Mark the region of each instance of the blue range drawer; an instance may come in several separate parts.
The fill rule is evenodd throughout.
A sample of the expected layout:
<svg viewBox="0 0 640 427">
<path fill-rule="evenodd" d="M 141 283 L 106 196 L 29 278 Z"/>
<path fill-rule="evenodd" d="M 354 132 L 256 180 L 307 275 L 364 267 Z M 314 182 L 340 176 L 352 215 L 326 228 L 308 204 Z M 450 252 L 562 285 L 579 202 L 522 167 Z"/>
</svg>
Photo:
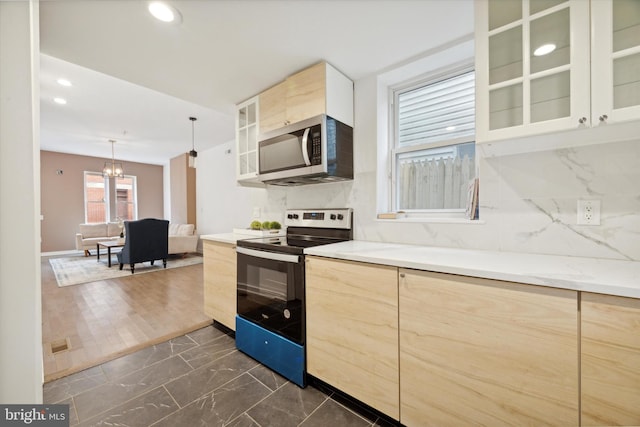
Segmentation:
<svg viewBox="0 0 640 427">
<path fill-rule="evenodd" d="M 235 335 L 237 348 L 301 387 L 305 387 L 305 356 L 304 347 L 297 344 L 240 317 L 236 315 L 236 328 Z"/>
</svg>

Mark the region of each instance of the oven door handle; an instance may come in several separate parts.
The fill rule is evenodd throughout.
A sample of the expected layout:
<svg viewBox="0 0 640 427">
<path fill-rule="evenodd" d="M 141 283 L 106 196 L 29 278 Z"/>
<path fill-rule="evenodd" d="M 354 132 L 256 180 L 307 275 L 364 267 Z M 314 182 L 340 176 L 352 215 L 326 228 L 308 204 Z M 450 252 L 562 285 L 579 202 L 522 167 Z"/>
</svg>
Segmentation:
<svg viewBox="0 0 640 427">
<path fill-rule="evenodd" d="M 293 255 L 280 253 L 276 253 L 245 248 L 243 247 L 236 247 L 236 252 L 246 255 L 270 260 L 287 262 L 292 263 L 300 263 L 299 255 Z"/>
</svg>

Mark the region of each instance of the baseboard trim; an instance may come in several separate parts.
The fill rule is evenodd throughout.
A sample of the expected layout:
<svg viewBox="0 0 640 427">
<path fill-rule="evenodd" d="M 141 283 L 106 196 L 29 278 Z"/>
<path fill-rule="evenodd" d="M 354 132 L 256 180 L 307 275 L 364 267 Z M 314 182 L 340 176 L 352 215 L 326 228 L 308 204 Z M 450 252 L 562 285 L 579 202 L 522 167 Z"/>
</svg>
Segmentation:
<svg viewBox="0 0 640 427">
<path fill-rule="evenodd" d="M 49 256 L 66 255 L 83 254 L 83 251 L 73 250 L 67 250 L 63 251 L 42 252 L 40 257 Z M 95 253 L 95 248 L 94 251 Z"/>
</svg>

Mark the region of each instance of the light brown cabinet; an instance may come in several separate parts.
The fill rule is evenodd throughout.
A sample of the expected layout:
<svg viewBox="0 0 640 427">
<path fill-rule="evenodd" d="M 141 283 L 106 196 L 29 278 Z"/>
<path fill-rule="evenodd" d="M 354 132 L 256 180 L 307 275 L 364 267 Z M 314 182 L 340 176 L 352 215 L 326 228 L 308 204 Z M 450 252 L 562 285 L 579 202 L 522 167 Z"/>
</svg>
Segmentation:
<svg viewBox="0 0 640 427">
<path fill-rule="evenodd" d="M 588 293 L 581 293 L 581 394 L 582 426 L 640 425 L 640 300 L 636 299 Z"/>
<path fill-rule="evenodd" d="M 310 374 L 332 385 L 395 419 L 399 419 L 398 312 L 397 268 L 344 261 L 338 261 L 308 256 L 306 260 L 307 353 L 307 369 Z"/>
<path fill-rule="evenodd" d="M 210 316 L 216 321 L 235 331 L 236 302 L 237 274 L 237 262 L 236 258 L 235 245 L 226 243 L 203 240 L 204 266 L 204 311 L 206 315 Z"/>
<path fill-rule="evenodd" d="M 353 126 L 353 82 L 330 65 L 325 62 L 321 62 L 289 77 L 284 81 L 259 94 L 260 114 L 259 126 L 261 134 L 309 118 L 322 114 L 327 114 L 344 123 Z"/>
<path fill-rule="evenodd" d="M 577 292 L 566 290 L 436 273 L 399 269 L 400 382 L 401 422 L 408 426 L 445 426 L 483 425 L 487 426 L 542 425 L 574 426 L 579 424 L 578 331 Z"/>
<path fill-rule="evenodd" d="M 261 107 L 261 112 L 259 119 L 260 131 L 264 132 L 279 128 L 286 125 L 287 118 L 286 105 L 287 84 L 286 81 L 274 86 L 261 93 L 259 96 L 259 100 Z"/>
</svg>

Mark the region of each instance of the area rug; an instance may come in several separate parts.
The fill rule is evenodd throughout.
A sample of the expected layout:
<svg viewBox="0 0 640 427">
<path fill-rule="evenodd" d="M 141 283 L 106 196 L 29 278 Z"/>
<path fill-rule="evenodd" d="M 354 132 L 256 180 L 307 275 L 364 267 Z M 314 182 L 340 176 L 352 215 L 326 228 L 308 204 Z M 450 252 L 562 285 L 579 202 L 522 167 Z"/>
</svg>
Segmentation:
<svg viewBox="0 0 640 427">
<path fill-rule="evenodd" d="M 95 256 L 86 257 L 82 256 L 58 258 L 52 258 L 49 260 L 56 278 L 59 287 L 74 285 L 91 282 L 130 276 L 132 275 L 130 270 L 128 264 L 124 264 L 123 270 L 119 270 L 119 265 L 113 256 L 112 267 L 108 268 L 106 254 L 97 262 Z M 182 255 L 170 256 L 167 261 L 167 269 L 182 267 L 202 263 L 203 257 L 198 254 L 189 254 L 184 257 Z M 135 264 L 135 275 L 164 270 L 162 260 L 157 260 L 152 267 L 149 262 Z"/>
</svg>

